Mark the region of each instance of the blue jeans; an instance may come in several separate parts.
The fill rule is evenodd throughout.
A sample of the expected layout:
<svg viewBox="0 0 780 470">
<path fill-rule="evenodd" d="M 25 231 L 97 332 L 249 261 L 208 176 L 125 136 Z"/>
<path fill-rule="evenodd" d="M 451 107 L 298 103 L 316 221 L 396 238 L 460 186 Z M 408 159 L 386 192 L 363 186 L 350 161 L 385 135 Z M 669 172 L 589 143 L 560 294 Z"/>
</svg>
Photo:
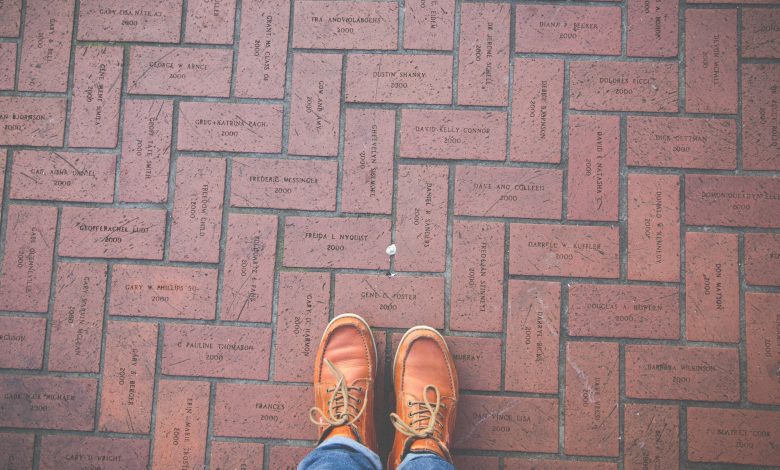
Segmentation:
<svg viewBox="0 0 780 470">
<path fill-rule="evenodd" d="M 298 470 L 382 470 L 382 464 L 378 455 L 371 450 L 354 440 L 342 437 L 335 437 L 326 440 L 313 450 L 298 466 Z M 397 470 L 455 470 L 453 465 L 435 454 L 429 453 L 418 454 L 408 453 Z"/>
</svg>

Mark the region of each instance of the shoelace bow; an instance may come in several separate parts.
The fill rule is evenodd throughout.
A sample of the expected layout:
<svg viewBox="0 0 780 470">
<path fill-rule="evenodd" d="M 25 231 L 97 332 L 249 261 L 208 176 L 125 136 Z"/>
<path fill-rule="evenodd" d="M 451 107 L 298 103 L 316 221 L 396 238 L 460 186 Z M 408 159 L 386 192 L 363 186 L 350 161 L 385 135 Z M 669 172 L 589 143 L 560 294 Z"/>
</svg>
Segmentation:
<svg viewBox="0 0 780 470">
<path fill-rule="evenodd" d="M 409 401 L 407 404 L 410 409 L 417 407 L 417 411 L 410 411 L 408 415 L 410 419 L 408 423 L 395 413 L 390 414 L 391 421 L 394 427 L 402 434 L 414 439 L 422 439 L 434 437 L 439 441 L 443 441 L 442 431 L 444 427 L 442 422 L 443 420 L 442 409 L 446 408 L 445 404 L 441 403 L 441 396 L 438 389 L 435 385 L 429 384 L 424 387 L 423 394 L 423 401 Z M 428 390 L 432 390 L 435 396 L 435 401 L 432 405 L 428 398 Z"/>
<path fill-rule="evenodd" d="M 363 393 L 363 388 L 358 386 L 349 386 L 343 373 L 329 360 L 325 359 L 326 364 L 332 373 L 337 379 L 335 386 L 326 390 L 327 392 L 332 394 L 328 401 L 327 413 L 316 406 L 310 409 L 309 417 L 312 422 L 317 425 L 322 425 L 326 423 L 332 427 L 348 425 L 352 425 L 361 417 L 365 410 L 366 402 L 360 398 L 352 395 L 351 392 Z M 319 420 L 315 417 L 319 414 Z"/>
</svg>

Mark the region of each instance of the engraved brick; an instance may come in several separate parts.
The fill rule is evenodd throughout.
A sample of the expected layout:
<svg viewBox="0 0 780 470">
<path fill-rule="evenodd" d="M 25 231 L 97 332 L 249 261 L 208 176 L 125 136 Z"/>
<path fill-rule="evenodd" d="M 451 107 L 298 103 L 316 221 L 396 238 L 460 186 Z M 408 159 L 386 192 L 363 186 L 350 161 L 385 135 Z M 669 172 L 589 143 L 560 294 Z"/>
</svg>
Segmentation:
<svg viewBox="0 0 780 470">
<path fill-rule="evenodd" d="M 149 441 L 145 439 L 133 439 L 89 436 L 44 435 L 41 444 L 40 468 L 48 469 L 81 470 L 86 466 L 93 465 L 106 470 L 141 470 L 147 468 L 149 457 Z"/>
<path fill-rule="evenodd" d="M 26 4 L 24 29 L 21 47 L 21 57 L 19 67 L 18 90 L 23 91 L 54 92 L 65 92 L 68 85 L 68 70 L 70 62 L 70 49 L 72 34 L 75 0 L 29 0 Z"/>
<path fill-rule="evenodd" d="M 364 54 L 353 54 L 348 56 L 346 74 L 345 96 L 346 102 L 450 104 L 452 100 L 452 57 L 441 55 Z"/>
<path fill-rule="evenodd" d="M 621 55 L 621 7 L 539 5 L 518 5 L 516 15 L 516 48 L 518 52 L 612 55 Z"/>
<path fill-rule="evenodd" d="M 244 0 L 242 4 L 240 32 L 235 79 L 235 95 L 241 97 L 264 98 L 284 98 L 289 22 L 291 1 L 285 0 Z"/>
<path fill-rule="evenodd" d="M 461 5 L 460 20 L 458 80 L 458 105 L 483 105 L 506 106 L 509 77 L 510 33 L 510 16 L 511 6 L 497 3 L 465 3 Z"/>
<path fill-rule="evenodd" d="M 131 46 L 128 72 L 127 93 L 134 94 L 174 95 L 217 97 L 229 97 L 233 55 L 232 50 L 183 47 L 167 47 Z"/>
<path fill-rule="evenodd" d="M 283 385 L 237 384 L 218 383 L 216 387 L 216 403 L 213 421 L 213 434 L 219 436 L 312 440 L 317 436 L 316 427 L 310 421 L 308 411 L 311 405 L 312 395 L 311 387 Z"/>
<path fill-rule="evenodd" d="M 167 201 L 172 129 L 173 101 L 164 100 L 124 100 L 123 142 L 119 178 L 119 200 L 126 202 L 139 202 L 162 203 Z"/>
<path fill-rule="evenodd" d="M 568 329 L 570 335 L 623 338 L 664 339 L 678 339 L 680 335 L 680 317 L 679 304 L 680 294 L 678 288 L 657 286 L 589 284 L 574 284 L 569 287 Z"/>
<path fill-rule="evenodd" d="M 444 50 L 449 51 L 453 49 L 455 6 L 455 0 L 407 0 L 404 5 L 404 24 L 403 43 L 405 49 Z"/>
<path fill-rule="evenodd" d="M 510 250 L 509 269 L 511 274 L 612 278 L 617 278 L 619 274 L 619 233 L 617 227 L 590 226 L 569 226 L 538 224 L 510 224 Z"/>
<path fill-rule="evenodd" d="M 153 209 L 63 207 L 58 252 L 62 256 L 116 258 L 151 259 L 161 260 L 163 256 L 163 244 L 165 236 L 165 225 L 166 211 Z"/>
<path fill-rule="evenodd" d="M 270 468 L 281 470 L 297 470 L 298 465 L 313 449 L 309 447 L 289 446 L 276 445 L 270 448 L 270 453 L 269 464 Z"/>
<path fill-rule="evenodd" d="M 767 217 L 767 214 L 780 214 L 780 179 L 767 177 L 705 175 L 686 175 L 685 184 L 685 223 L 692 225 L 720 225 L 724 226 L 780 228 L 780 220 L 776 217 Z"/>
<path fill-rule="evenodd" d="M 448 182 L 449 168 L 442 166 L 399 165 L 397 182 L 396 226 L 395 243 L 398 249 L 395 258 L 395 269 L 402 271 L 420 271 L 443 272 L 445 267 L 447 224 Z"/>
<path fill-rule="evenodd" d="M 678 64 L 665 62 L 574 61 L 570 66 L 570 108 L 580 110 L 678 112 Z"/>
<path fill-rule="evenodd" d="M 0 90 L 13 90 L 15 81 L 17 54 L 17 47 L 16 43 L 0 43 Z"/>
<path fill-rule="evenodd" d="M 306 382 L 311 383 L 319 338 L 328 323 L 330 290 L 331 292 L 330 275 L 326 273 L 284 273 L 279 275 L 279 293 L 276 334 L 274 339 L 275 349 L 275 360 L 274 379 L 281 381 Z"/>
<path fill-rule="evenodd" d="M 670 406 L 646 404 L 625 404 L 624 409 L 625 445 L 625 453 L 623 463 L 625 470 L 642 470 L 648 468 L 661 468 L 673 470 L 679 468 L 679 411 L 677 406 Z"/>
<path fill-rule="evenodd" d="M 0 7 L 0 18 L 3 18 L 0 22 L 0 37 L 18 37 L 19 33 L 21 18 L 22 0 L 6 0 Z"/>
<path fill-rule="evenodd" d="M 495 456 L 492 457 L 488 456 L 477 456 L 457 455 L 453 457 L 453 463 L 457 469 L 464 470 L 499 470 L 499 458 Z"/>
<path fill-rule="evenodd" d="M 780 11 L 769 9 L 747 8 L 742 10 L 742 28 L 741 32 L 742 42 L 742 48 L 741 53 L 742 57 L 776 58 L 780 58 L 780 30 L 777 26 L 780 22 Z"/>
<path fill-rule="evenodd" d="M 177 145 L 179 150 L 223 151 L 236 152 L 272 153 L 281 151 L 282 107 L 276 105 L 233 103 L 194 102 L 182 102 L 179 108 L 178 138 Z"/>
<path fill-rule="evenodd" d="M 297 48 L 330 49 L 366 49 L 389 50 L 397 48 L 398 12 L 398 5 L 392 2 L 326 1 L 299 0 L 295 5 L 293 46 Z"/>
<path fill-rule="evenodd" d="M 684 347 L 657 345 L 626 345 L 625 357 L 626 395 L 631 398 L 713 401 L 738 401 L 740 397 L 739 378 L 739 355 L 737 349 L 708 347 Z"/>
<path fill-rule="evenodd" d="M 0 115 L 0 145 L 63 146 L 66 109 L 67 100 L 58 98 L 23 97 L 17 96 L 0 96 L 0 107 L 3 111 Z"/>
<path fill-rule="evenodd" d="M 248 158 L 235 158 L 233 162 L 231 184 L 231 207 L 250 207 L 333 211 L 336 207 L 336 187 L 338 168 L 338 163 L 334 161 L 322 161 Z"/>
<path fill-rule="evenodd" d="M 679 280 L 680 272 L 680 213 L 679 208 L 680 178 L 674 175 L 628 174 L 628 278 L 632 279 L 675 282 Z M 690 211 L 690 207 L 685 208 Z"/>
<path fill-rule="evenodd" d="M 506 154 L 506 113 L 465 110 L 437 110 L 403 109 L 401 115 L 400 157 L 409 158 L 468 159 L 504 161 Z"/>
<path fill-rule="evenodd" d="M 393 183 L 393 157 L 395 134 L 395 112 L 391 110 L 369 109 L 347 109 L 344 142 L 344 156 L 342 168 L 342 211 L 347 212 L 358 212 L 384 214 L 391 214 Z"/>
<path fill-rule="evenodd" d="M 627 4 L 628 12 L 627 35 L 627 55 L 637 57 L 678 57 L 678 24 L 679 0 L 652 0 L 648 2 L 641 0 L 629 0 Z"/>
<path fill-rule="evenodd" d="M 688 112 L 711 113 L 736 113 L 738 104 L 737 77 L 737 13 L 736 9 L 708 10 L 692 9 L 685 12 L 685 108 Z"/>
<path fill-rule="evenodd" d="M 619 380 L 618 345 L 613 343 L 579 342 L 568 342 L 566 350 L 566 374 L 564 448 L 567 455 L 619 456 L 619 423 L 618 394 Z"/>
<path fill-rule="evenodd" d="M 174 43 L 179 42 L 181 25 L 182 0 L 134 0 L 131 10 L 125 0 L 80 0 L 78 35 L 78 40 L 99 41 L 125 41 Z"/>
<path fill-rule="evenodd" d="M 331 218 L 313 217 L 287 217 L 285 222 L 284 247 L 284 266 L 295 267 L 314 267 L 370 269 L 389 269 L 389 259 L 385 253 L 386 248 L 390 243 L 390 221 L 386 219 L 378 219 L 335 217 Z"/>
<path fill-rule="evenodd" d="M 5 427 L 90 431 L 94 430 L 94 421 L 97 385 L 96 378 L 71 378 L 32 376 L 2 375 L 0 379 L 0 421 Z"/>
<path fill-rule="evenodd" d="M 0 367 L 10 369 L 41 369 L 42 364 L 44 341 L 46 330 L 46 318 L 0 317 L 0 363 Z"/>
<path fill-rule="evenodd" d="M 334 312 L 351 312 L 359 314 L 371 325 L 375 327 L 400 328 L 409 328 L 416 325 L 428 325 L 441 330 L 444 326 L 444 278 L 429 276 L 415 276 L 397 275 L 393 277 L 381 275 L 359 274 L 337 274 L 335 288 Z"/>
<path fill-rule="evenodd" d="M 559 283 L 531 281 L 510 280 L 509 285 L 509 304 L 507 318 L 506 356 L 505 371 L 506 375 L 505 386 L 507 390 L 535 393 L 558 393 L 558 379 L 561 287 Z"/>
<path fill-rule="evenodd" d="M 780 113 L 774 110 L 780 97 L 780 64 L 744 64 L 742 68 L 742 107 L 743 123 L 742 127 L 743 165 L 744 169 L 763 170 L 780 170 L 780 143 L 778 139 L 777 129 L 780 125 Z"/>
<path fill-rule="evenodd" d="M 108 154 L 60 152 L 51 152 L 20 150 L 15 152 L 11 174 L 10 198 L 15 199 L 26 199 L 85 202 L 113 203 L 116 156 Z"/>
<path fill-rule="evenodd" d="M 24 470 L 33 468 L 34 444 L 35 436 L 31 433 L 0 433 L 0 466 L 6 470 Z M 0 9 L 0 15 L 5 13 Z"/>
<path fill-rule="evenodd" d="M 342 55 L 299 53 L 293 55 L 292 94 L 290 101 L 289 134 L 288 151 L 292 154 L 328 156 L 336 156 L 338 152 L 339 120 L 340 107 Z M 296 10 L 307 2 L 296 3 Z M 324 6 L 330 2 L 317 2 Z M 300 16 L 296 13 L 296 23 Z"/>
<path fill-rule="evenodd" d="M 462 395 L 459 400 L 457 414 L 457 426 L 454 433 L 452 447 L 456 449 L 474 449 L 537 452 L 556 452 L 558 447 L 558 403 L 557 399 L 492 396 L 476 396 Z"/>
<path fill-rule="evenodd" d="M 617 463 L 589 461 L 542 459 L 505 458 L 505 470 L 618 470 Z"/>
<path fill-rule="evenodd" d="M 227 239 L 224 265 L 221 320 L 270 322 L 272 317 L 272 306 L 274 267 L 276 257 L 277 223 L 276 216 L 242 214 L 231 213 L 228 219 Z"/>
<path fill-rule="evenodd" d="M 226 166 L 224 158 L 179 157 L 176 164 L 176 180 L 174 196 L 173 217 L 170 230 L 170 246 L 169 259 L 173 261 L 204 262 L 215 263 L 219 261 L 221 229 Z"/>
<path fill-rule="evenodd" d="M 57 209 L 53 207 L 12 205 L 7 208 L 8 216 L 6 227 L 14 230 L 6 230 L 5 250 L 0 277 L 0 310 L 8 310 L 45 313 L 48 309 L 56 225 L 57 223 Z"/>
<path fill-rule="evenodd" d="M 564 66 L 563 60 L 516 58 L 514 62 L 514 77 L 512 89 L 512 114 L 510 150 L 510 160 L 517 161 L 551 163 L 559 163 L 561 156 L 562 113 Z"/>
<path fill-rule="evenodd" d="M 780 466 L 780 455 L 777 451 L 780 446 L 780 438 L 777 431 L 780 427 L 780 412 L 739 409 L 704 408 L 690 407 L 687 411 L 687 422 L 688 460 L 695 462 L 716 462 L 776 466 Z"/>
<path fill-rule="evenodd" d="M 190 43 L 219 44 L 233 44 L 236 4 L 236 0 L 223 0 L 216 2 L 209 0 L 192 0 L 187 3 L 186 23 L 185 42 Z"/>
<path fill-rule="evenodd" d="M 88 46 L 76 48 L 70 122 L 69 145 L 73 147 L 90 147 L 113 148 L 117 146 L 120 100 L 122 85 L 123 57 L 124 49 L 120 47 Z"/>
<path fill-rule="evenodd" d="M 154 266 L 146 265 L 114 265 L 112 272 L 112 284 L 109 310 L 111 315 L 123 315 L 132 316 L 201 319 L 214 319 L 217 287 L 217 270 L 194 268 Z"/>
<path fill-rule="evenodd" d="M 228 442 L 212 441 L 211 446 L 211 466 L 216 470 L 228 470 L 232 469 L 251 470 L 263 470 L 263 466 L 264 444 L 260 443 Z"/>
<path fill-rule="evenodd" d="M 766 234 L 750 233 L 744 235 L 745 245 L 744 263 L 745 269 L 745 279 L 748 284 L 757 285 L 768 285 L 780 286 L 780 235 L 776 234 Z"/>
<path fill-rule="evenodd" d="M 156 410 L 156 421 L 153 446 L 154 450 L 152 468 L 201 468 L 205 466 L 208 414 L 210 398 L 210 386 L 209 382 L 161 380 L 158 387 L 158 402 Z"/>
<path fill-rule="evenodd" d="M 6 171 L 7 163 L 7 150 L 3 149 L 0 149 L 0 174 L 5 175 Z M 3 194 L 5 178 L 0 178 L 0 194 Z M 3 202 L 1 197 L 0 199 L 0 218 L 2 217 L 3 209 Z"/>
<path fill-rule="evenodd" d="M 453 224 L 452 235 L 452 268 L 450 328 L 457 330 L 500 332 L 503 328 L 503 320 L 502 303 L 496 299 L 503 299 L 504 271 L 504 224 L 499 223 L 456 220 Z"/>
<path fill-rule="evenodd" d="M 501 340 L 497 338 L 483 338 L 459 336 L 447 336 L 446 340 L 455 362 L 458 373 L 459 385 L 462 390 L 473 390 L 496 391 L 500 390 L 501 374 Z M 398 337 L 400 343 L 400 333 Z"/>
<path fill-rule="evenodd" d="M 618 221 L 620 123 L 619 116 L 591 116 L 573 115 L 569 117 L 568 187 L 567 219 L 582 220 Z M 561 190 L 557 189 L 557 194 L 561 194 Z"/>
<path fill-rule="evenodd" d="M 778 309 L 780 302 L 780 295 L 773 293 L 750 292 L 745 294 L 747 374 L 747 390 L 748 400 L 753 403 L 772 404 L 776 405 L 780 404 L 780 376 L 778 372 L 780 365 L 780 338 L 777 334 L 780 328 L 780 313 Z"/>
</svg>

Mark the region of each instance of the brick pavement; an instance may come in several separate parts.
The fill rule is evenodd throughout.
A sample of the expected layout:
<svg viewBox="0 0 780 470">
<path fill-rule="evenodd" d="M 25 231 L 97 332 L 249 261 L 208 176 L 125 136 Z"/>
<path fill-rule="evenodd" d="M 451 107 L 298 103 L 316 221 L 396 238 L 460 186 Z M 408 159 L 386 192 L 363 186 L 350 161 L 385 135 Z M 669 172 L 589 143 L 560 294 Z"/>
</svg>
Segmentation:
<svg viewBox="0 0 780 470">
<path fill-rule="evenodd" d="M 444 330 L 455 356 L 464 389 L 454 446 L 459 469 L 780 468 L 780 33 L 780 9 L 776 0 L 632 0 L 597 2 L 474 3 L 451 0 L 358 1 L 207 0 L 0 0 L 0 349 L 0 468 L 135 468 L 291 469 L 313 444 L 314 428 L 307 419 L 314 348 L 329 317 L 348 310 L 363 314 L 376 328 L 382 362 L 389 361 L 403 329 L 423 322 Z M 386 398 L 390 382 L 382 371 L 378 392 Z"/>
</svg>

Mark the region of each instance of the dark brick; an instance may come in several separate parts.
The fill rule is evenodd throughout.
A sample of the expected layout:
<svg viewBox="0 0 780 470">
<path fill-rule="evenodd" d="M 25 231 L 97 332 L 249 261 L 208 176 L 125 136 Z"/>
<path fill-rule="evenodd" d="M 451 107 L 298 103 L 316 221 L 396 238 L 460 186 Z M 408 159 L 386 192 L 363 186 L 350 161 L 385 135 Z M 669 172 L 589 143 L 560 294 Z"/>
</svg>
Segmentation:
<svg viewBox="0 0 780 470">
<path fill-rule="evenodd" d="M 149 457 L 149 441 L 145 439 L 133 439 L 106 437 L 55 435 L 44 435 L 41 442 L 40 469 L 82 470 L 92 465 L 105 470 L 142 470 L 147 468 Z"/>
<path fill-rule="evenodd" d="M 689 407 L 687 411 L 687 420 L 688 460 L 695 462 L 714 462 L 769 466 L 780 466 L 780 455 L 777 451 L 780 446 L 780 438 L 777 431 L 780 426 L 780 412 L 738 409 L 705 408 Z"/>
<path fill-rule="evenodd" d="M 44 339 L 46 332 L 46 318 L 0 317 L 0 368 L 17 369 L 41 369 L 43 357 Z"/>
<path fill-rule="evenodd" d="M 152 468 L 202 468 L 205 463 L 210 387 L 209 382 L 162 380 L 158 384 L 158 401 L 156 411 L 156 421 L 154 437 L 154 450 Z"/>
<path fill-rule="evenodd" d="M 228 442 L 217 441 L 211 441 L 211 468 L 218 470 L 229 470 L 233 469 L 250 470 L 263 470 L 263 463 L 264 445 L 260 443 Z"/>
<path fill-rule="evenodd" d="M 776 405 L 780 404 L 780 376 L 778 376 L 778 364 L 780 364 L 780 338 L 777 334 L 780 323 L 780 314 L 778 310 L 780 295 L 775 293 L 764 293 L 750 292 L 745 294 L 746 334 L 747 376 L 747 390 L 748 400 L 753 403 L 771 404 Z"/>
<path fill-rule="evenodd" d="M 738 102 L 737 77 L 737 9 L 706 10 L 700 9 L 685 10 L 685 108 L 687 112 L 710 113 L 736 113 Z"/>
<path fill-rule="evenodd" d="M 11 185 L 10 198 L 17 199 L 51 200 L 58 201 L 109 203 L 113 202 L 116 164 L 116 156 L 109 154 L 62 152 L 50 152 L 22 150 L 15 152 L 11 176 Z"/>
<path fill-rule="evenodd" d="M 70 378 L 34 376 L 1 375 L 0 380 L 0 421 L 6 427 L 90 431 L 94 429 L 97 383 L 97 379 L 87 378 Z"/>
<path fill-rule="evenodd" d="M 25 470 L 33 468 L 34 443 L 35 437 L 33 433 L 0 433 L 0 466 L 6 470 Z"/>
<path fill-rule="evenodd" d="M 462 3 L 460 13 L 460 23 L 458 73 L 458 104 L 465 105 L 506 106 L 509 77 L 510 31 L 510 19 L 511 5 L 496 3 Z"/>
<path fill-rule="evenodd" d="M 21 48 L 21 57 L 19 66 L 18 89 L 22 91 L 51 92 L 65 92 L 68 85 L 68 70 L 70 62 L 70 49 L 72 34 L 75 0 L 29 0 L 26 4 L 25 18 Z"/>
</svg>

